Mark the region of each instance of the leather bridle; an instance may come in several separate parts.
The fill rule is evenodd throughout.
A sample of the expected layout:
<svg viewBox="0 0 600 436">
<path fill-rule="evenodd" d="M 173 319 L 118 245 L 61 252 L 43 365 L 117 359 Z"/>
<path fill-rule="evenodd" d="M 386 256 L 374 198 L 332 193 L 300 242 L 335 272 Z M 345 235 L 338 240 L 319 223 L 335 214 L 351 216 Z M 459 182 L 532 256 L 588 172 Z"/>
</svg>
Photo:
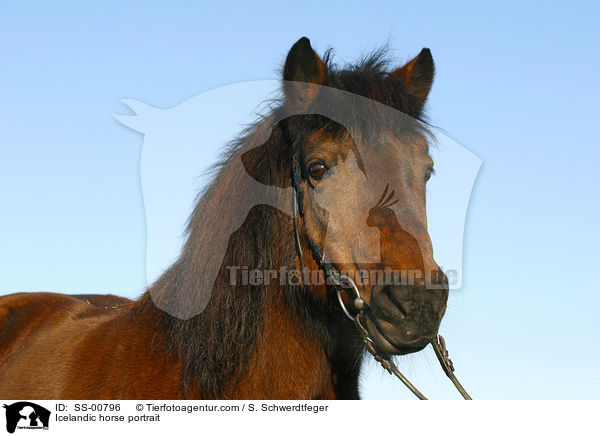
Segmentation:
<svg viewBox="0 0 600 436">
<path fill-rule="evenodd" d="M 326 261 L 324 253 L 320 246 L 308 238 L 309 247 L 315 261 L 326 277 L 330 278 L 337 295 L 340 306 L 347 317 L 352 320 L 364 343 L 367 350 L 382 367 L 402 381 L 411 391 L 417 397 L 422 400 L 428 400 L 399 370 L 391 358 L 383 355 L 378 351 L 363 321 L 368 305 L 366 301 L 362 298 L 359 290 L 352 278 L 340 274 L 332 264 Z M 301 186 L 301 167 L 297 156 L 300 140 L 296 139 L 292 143 L 292 153 L 291 180 L 294 191 L 292 198 L 292 207 L 293 229 L 296 249 L 301 269 L 304 272 L 304 262 L 298 227 L 298 216 L 304 217 L 304 193 Z M 454 375 L 454 367 L 446 347 L 445 340 L 441 335 L 437 335 L 431 343 L 437 358 L 445 374 L 452 382 L 465 400 L 472 399 Z M 353 303 L 355 314 L 351 313 L 343 302 L 342 294 L 349 288 L 356 294 Z M 290 139 L 289 133 L 286 128 L 286 136 Z"/>
</svg>

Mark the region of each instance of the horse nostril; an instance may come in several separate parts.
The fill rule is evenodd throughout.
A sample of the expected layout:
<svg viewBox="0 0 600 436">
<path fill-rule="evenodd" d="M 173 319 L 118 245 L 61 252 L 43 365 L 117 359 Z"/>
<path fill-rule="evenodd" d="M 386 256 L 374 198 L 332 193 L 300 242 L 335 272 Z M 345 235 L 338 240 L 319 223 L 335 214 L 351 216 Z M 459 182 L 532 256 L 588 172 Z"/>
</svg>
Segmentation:
<svg viewBox="0 0 600 436">
<path fill-rule="evenodd" d="M 405 317 L 408 317 L 412 311 L 414 306 L 413 292 L 405 287 L 398 287 L 386 286 L 383 290 L 386 294 L 392 303 L 396 305 L 400 310 Z"/>
<path fill-rule="evenodd" d="M 372 291 L 370 307 L 375 311 L 376 315 L 392 323 L 410 319 L 419 321 L 420 322 L 426 319 L 440 320 L 446 309 L 447 289 L 428 289 L 421 287 L 398 285 L 378 285 Z"/>
</svg>

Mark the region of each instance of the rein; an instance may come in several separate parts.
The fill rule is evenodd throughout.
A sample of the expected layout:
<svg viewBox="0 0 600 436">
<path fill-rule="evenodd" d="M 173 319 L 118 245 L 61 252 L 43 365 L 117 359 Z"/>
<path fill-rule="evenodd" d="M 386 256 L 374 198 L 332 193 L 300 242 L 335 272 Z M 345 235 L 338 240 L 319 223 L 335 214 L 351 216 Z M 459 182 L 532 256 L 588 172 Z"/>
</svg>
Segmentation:
<svg viewBox="0 0 600 436">
<path fill-rule="evenodd" d="M 381 366 L 391 374 L 395 375 L 419 400 L 428 400 L 399 370 L 390 357 L 384 356 L 377 350 L 371 337 L 363 322 L 363 318 L 369 306 L 361 296 L 357 286 L 351 278 L 345 275 L 337 274 L 335 267 L 325 261 L 324 253 L 320 246 L 316 244 L 309 238 L 309 246 L 315 260 L 327 277 L 331 277 L 334 281 L 334 286 L 339 304 L 346 316 L 352 320 L 364 343 L 367 350 Z M 291 179 L 294 190 L 292 197 L 292 213 L 295 244 L 301 270 L 304 270 L 303 253 L 298 228 L 298 215 L 304 218 L 304 209 L 303 205 L 304 193 L 300 185 L 300 166 L 297 156 L 297 150 L 300 142 L 297 138 L 292 144 L 292 158 Z M 452 382 L 465 400 L 473 400 L 460 383 L 454 374 L 455 369 L 452 361 L 450 360 L 445 341 L 441 335 L 437 335 L 431 343 L 436 356 L 445 374 Z M 353 303 L 356 314 L 352 315 L 343 302 L 341 292 L 347 288 L 343 282 L 353 290 L 356 296 Z"/>
</svg>

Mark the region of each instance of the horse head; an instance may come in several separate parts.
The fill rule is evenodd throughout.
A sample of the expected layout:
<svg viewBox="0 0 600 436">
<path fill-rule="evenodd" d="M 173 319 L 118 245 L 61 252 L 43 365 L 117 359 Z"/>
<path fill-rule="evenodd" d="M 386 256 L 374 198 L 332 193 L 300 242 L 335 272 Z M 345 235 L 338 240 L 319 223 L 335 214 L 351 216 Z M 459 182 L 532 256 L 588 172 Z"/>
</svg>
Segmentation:
<svg viewBox="0 0 600 436">
<path fill-rule="evenodd" d="M 298 188 L 301 192 L 302 216 L 298 219 L 299 237 L 303 250 L 314 255 L 310 257 L 312 269 L 322 267 L 324 262 L 331 269 L 352 275 L 362 297 L 367 303 L 365 326 L 379 351 L 390 354 L 403 354 L 420 350 L 434 339 L 445 311 L 448 294 L 447 278 L 434 259 L 432 245 L 427 229 L 426 202 L 426 185 L 433 172 L 433 161 L 429 155 L 428 131 L 421 119 L 423 108 L 433 80 L 434 66 L 429 49 L 423 49 L 419 55 L 402 67 L 390 71 L 369 67 L 369 71 L 335 71 L 315 53 L 307 39 L 303 38 L 294 45 L 288 55 L 284 70 L 286 108 L 292 115 L 282 121 L 284 133 L 298 166 Z M 315 259 L 315 246 L 319 258 Z"/>
</svg>

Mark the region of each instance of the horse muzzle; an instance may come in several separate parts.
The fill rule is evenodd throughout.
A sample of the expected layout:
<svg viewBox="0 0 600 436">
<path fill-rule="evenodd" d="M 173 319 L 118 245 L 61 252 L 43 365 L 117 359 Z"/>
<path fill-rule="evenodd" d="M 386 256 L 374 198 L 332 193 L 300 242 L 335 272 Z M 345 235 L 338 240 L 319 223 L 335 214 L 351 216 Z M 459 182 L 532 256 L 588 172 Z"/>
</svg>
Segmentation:
<svg viewBox="0 0 600 436">
<path fill-rule="evenodd" d="M 444 280 L 432 289 L 424 286 L 404 286 L 378 285 L 373 288 L 369 308 L 365 314 L 365 326 L 369 332 L 376 348 L 382 353 L 400 355 L 419 351 L 432 341 L 437 335 L 441 320 L 445 312 L 448 294 L 447 281 Z"/>
</svg>

